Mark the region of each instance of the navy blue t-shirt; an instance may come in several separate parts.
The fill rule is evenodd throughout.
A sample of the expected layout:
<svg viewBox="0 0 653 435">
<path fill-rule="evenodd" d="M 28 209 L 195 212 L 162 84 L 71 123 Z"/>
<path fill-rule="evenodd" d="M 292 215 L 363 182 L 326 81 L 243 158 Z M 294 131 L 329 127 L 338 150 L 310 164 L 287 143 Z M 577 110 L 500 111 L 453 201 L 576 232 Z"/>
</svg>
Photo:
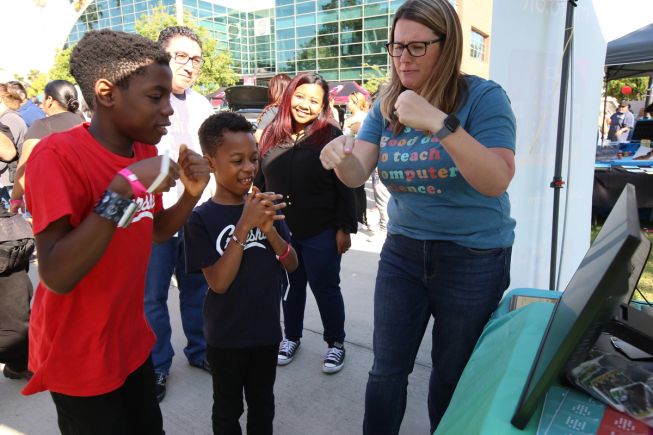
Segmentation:
<svg viewBox="0 0 653 435">
<path fill-rule="evenodd" d="M 210 346 L 218 348 L 240 348 L 273 345 L 279 343 L 282 337 L 280 326 L 280 301 L 287 282 L 285 271 L 276 256 L 265 235 L 257 228 L 250 231 L 245 242 L 246 245 L 237 275 L 226 293 L 219 294 L 209 289 L 203 307 L 205 339 Z M 245 205 L 220 205 L 210 200 L 194 209 L 184 229 L 186 268 L 189 273 L 200 272 L 202 268 L 215 264 L 224 252 Z M 275 226 L 281 237 L 287 242 L 290 238 L 288 228 L 284 222 L 275 222 Z"/>
</svg>

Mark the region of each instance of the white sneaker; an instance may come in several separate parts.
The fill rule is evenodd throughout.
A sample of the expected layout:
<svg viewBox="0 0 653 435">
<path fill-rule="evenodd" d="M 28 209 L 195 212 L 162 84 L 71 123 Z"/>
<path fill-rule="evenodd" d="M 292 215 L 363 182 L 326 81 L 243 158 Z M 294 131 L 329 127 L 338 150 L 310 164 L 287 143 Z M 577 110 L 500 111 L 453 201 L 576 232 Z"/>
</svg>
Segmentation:
<svg viewBox="0 0 653 435">
<path fill-rule="evenodd" d="M 278 357 L 277 361 L 278 365 L 286 365 L 290 363 L 293 359 L 296 353 L 300 346 L 300 341 L 292 341 L 284 338 L 280 344 L 279 348 Z"/>
<path fill-rule="evenodd" d="M 336 342 L 333 347 L 330 347 L 326 353 L 322 370 L 325 373 L 331 374 L 336 373 L 340 371 L 344 365 L 345 353 L 344 344 Z"/>
</svg>

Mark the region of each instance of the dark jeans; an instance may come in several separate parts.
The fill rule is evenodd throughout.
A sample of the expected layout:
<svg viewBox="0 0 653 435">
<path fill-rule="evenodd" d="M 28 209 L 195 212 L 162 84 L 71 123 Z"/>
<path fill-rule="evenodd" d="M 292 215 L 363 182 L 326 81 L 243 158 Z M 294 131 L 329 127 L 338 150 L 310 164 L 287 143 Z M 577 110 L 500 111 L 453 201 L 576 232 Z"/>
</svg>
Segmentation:
<svg viewBox="0 0 653 435">
<path fill-rule="evenodd" d="M 345 318 L 344 303 L 340 287 L 340 271 L 341 255 L 337 253 L 336 242 L 336 230 L 330 229 L 315 236 L 302 239 L 292 239 L 292 245 L 297 253 L 299 264 L 297 269 L 289 275 L 290 287 L 287 300 L 283 302 L 284 323 L 285 337 L 294 341 L 302 337 L 304 314 L 306 299 L 307 283 L 309 284 L 317 303 L 324 329 L 323 339 L 327 342 L 344 342 L 345 336 L 344 326 Z"/>
<path fill-rule="evenodd" d="M 480 250 L 466 248 L 450 242 L 420 241 L 401 236 L 388 234 L 381 253 L 376 283 L 374 303 L 374 333 L 373 338 L 374 362 L 368 378 L 365 404 L 364 435 L 398 434 L 406 406 L 408 375 L 412 372 L 417 352 L 430 317 L 434 318 L 431 355 L 432 367 L 429 386 L 428 405 L 431 433 L 435 430 L 448 405 L 459 378 L 485 325 L 509 283 L 511 248 Z"/>
<path fill-rule="evenodd" d="M 185 268 L 185 253 L 182 233 L 161 244 L 153 244 L 146 279 L 144 306 L 147 319 L 157 338 L 152 351 L 152 356 L 155 372 L 169 374 L 174 352 L 171 342 L 172 333 L 167 302 L 171 279 L 174 272 L 178 284 L 182 325 L 187 342 L 184 352 L 190 363 L 201 366 L 205 358 L 206 344 L 203 332 L 203 318 L 202 309 L 208 286 L 202 273 L 187 274 Z"/>
<path fill-rule="evenodd" d="M 57 411 L 59 428 L 63 435 L 114 435 L 118 434 L 141 435 L 160 435 L 164 433 L 161 413 L 154 389 L 154 373 L 151 360 L 149 356 L 145 363 L 127 377 L 124 384 L 116 390 L 102 395 L 87 397 L 77 397 L 51 392 L 52 397 Z"/>
<path fill-rule="evenodd" d="M 247 435 L 271 435 L 273 431 L 273 421 L 275 412 L 274 395 L 274 385 L 276 377 L 277 356 L 279 344 L 264 346 L 248 348 L 224 349 L 207 346 L 207 358 L 212 370 L 213 392 L 214 401 L 212 409 L 212 425 L 214 434 L 227 435 L 241 435 L 242 431 L 238 420 L 243 413 L 243 390 L 248 407 L 247 422 Z"/>
<path fill-rule="evenodd" d="M 23 371 L 27 369 L 28 353 L 28 327 L 30 315 L 30 303 L 33 293 L 33 288 L 30 280 L 25 270 L 13 273 L 0 275 L 0 362 L 7 364 L 10 368 L 16 371 Z"/>
</svg>

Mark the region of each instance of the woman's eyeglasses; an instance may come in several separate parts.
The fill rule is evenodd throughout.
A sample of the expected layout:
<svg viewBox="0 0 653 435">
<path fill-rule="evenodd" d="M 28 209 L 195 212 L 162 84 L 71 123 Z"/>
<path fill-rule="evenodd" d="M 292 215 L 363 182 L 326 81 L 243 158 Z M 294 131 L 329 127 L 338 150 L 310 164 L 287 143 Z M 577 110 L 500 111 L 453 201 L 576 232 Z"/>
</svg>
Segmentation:
<svg viewBox="0 0 653 435">
<path fill-rule="evenodd" d="M 385 43 L 388 54 L 392 57 L 401 57 L 401 56 L 406 48 L 411 57 L 420 57 L 424 56 L 429 45 L 439 42 L 443 42 L 445 38 L 441 37 L 430 41 L 416 41 L 406 44 L 391 42 Z"/>
</svg>

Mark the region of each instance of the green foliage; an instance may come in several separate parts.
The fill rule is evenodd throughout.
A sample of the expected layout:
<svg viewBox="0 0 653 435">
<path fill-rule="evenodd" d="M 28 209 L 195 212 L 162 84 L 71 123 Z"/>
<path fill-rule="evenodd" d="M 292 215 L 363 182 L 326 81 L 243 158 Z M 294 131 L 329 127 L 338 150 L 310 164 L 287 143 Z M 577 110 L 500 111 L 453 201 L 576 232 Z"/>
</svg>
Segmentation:
<svg viewBox="0 0 653 435">
<path fill-rule="evenodd" d="M 239 76 L 231 68 L 232 61 L 230 52 L 218 49 L 216 40 L 212 38 L 207 29 L 200 26 L 195 18 L 188 12 L 184 10 L 183 19 L 183 24 L 189 27 L 196 32 L 202 42 L 204 62 L 199 79 L 193 88 L 204 95 L 212 92 L 223 86 L 233 85 L 239 80 Z M 135 24 L 136 32 L 152 40 L 156 41 L 161 30 L 167 27 L 179 25 L 175 14 L 170 14 L 164 5 L 160 4 L 148 15 L 142 15 Z"/>
<path fill-rule="evenodd" d="M 646 98 L 646 96 L 648 85 L 648 77 L 636 77 L 634 78 L 629 78 L 614 80 L 608 82 L 608 95 L 620 100 L 642 100 Z M 621 89 L 626 85 L 632 87 L 632 93 L 627 95 L 622 94 Z"/>
<path fill-rule="evenodd" d="M 363 73 L 363 82 L 362 86 L 369 92 L 372 94 L 376 92 L 381 84 L 389 82 L 391 77 L 390 68 L 385 68 L 381 69 L 378 65 L 371 65 L 364 63 L 363 65 L 365 69 Z"/>
<path fill-rule="evenodd" d="M 69 62 L 72 51 L 74 45 L 69 47 L 58 51 L 55 57 L 54 63 L 48 74 L 50 80 L 67 80 L 72 83 L 76 83 L 76 82 L 70 73 Z"/>
<path fill-rule="evenodd" d="M 25 76 L 15 75 L 15 79 L 26 85 L 27 95 L 29 97 L 38 96 L 42 94 L 46 85 L 48 82 L 48 76 L 45 74 L 37 70 L 30 70 L 26 78 Z"/>
</svg>

